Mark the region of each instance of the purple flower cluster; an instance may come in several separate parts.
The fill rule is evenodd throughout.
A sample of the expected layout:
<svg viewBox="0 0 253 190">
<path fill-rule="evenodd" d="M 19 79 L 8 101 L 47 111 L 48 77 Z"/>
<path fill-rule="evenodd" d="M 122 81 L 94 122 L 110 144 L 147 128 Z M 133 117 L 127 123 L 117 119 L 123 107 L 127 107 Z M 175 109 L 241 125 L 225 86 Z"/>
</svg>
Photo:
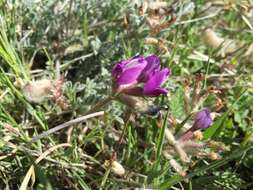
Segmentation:
<svg viewBox="0 0 253 190">
<path fill-rule="evenodd" d="M 122 92 L 126 94 L 137 96 L 158 96 L 162 94 L 167 94 L 167 90 L 161 87 L 161 86 L 165 81 L 169 75 L 171 71 L 167 68 L 161 69 L 160 62 L 159 58 L 155 55 L 150 55 L 146 57 L 139 55 L 141 56 L 136 56 L 128 60 L 123 60 L 119 62 L 113 67 L 112 71 L 112 75 L 114 83 L 114 90 L 118 92 Z"/>
</svg>

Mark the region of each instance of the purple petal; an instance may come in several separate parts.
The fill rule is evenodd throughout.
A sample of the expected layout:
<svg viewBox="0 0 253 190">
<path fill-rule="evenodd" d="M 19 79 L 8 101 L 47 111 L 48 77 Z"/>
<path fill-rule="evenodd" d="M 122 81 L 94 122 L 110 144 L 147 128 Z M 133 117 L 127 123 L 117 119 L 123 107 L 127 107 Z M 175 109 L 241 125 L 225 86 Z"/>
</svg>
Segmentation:
<svg viewBox="0 0 253 190">
<path fill-rule="evenodd" d="M 143 61 L 138 60 L 134 60 L 134 62 L 132 61 L 127 64 L 123 69 L 124 70 L 120 75 L 116 82 L 118 85 L 122 85 L 129 84 L 135 82 L 141 73 L 142 71 L 145 67 L 147 63 L 144 59 Z"/>
<path fill-rule="evenodd" d="M 197 125 L 199 129 L 203 129 L 207 128 L 211 125 L 212 121 L 211 119 L 207 118 L 203 118 L 197 122 Z"/>
<path fill-rule="evenodd" d="M 129 60 L 123 60 L 114 65 L 113 69 L 112 70 L 112 76 L 115 78 L 117 78 L 123 71 L 124 64 L 125 66 L 128 62 L 129 64 Z"/>
<path fill-rule="evenodd" d="M 118 78 L 117 77 L 121 72 L 122 74 L 123 69 L 121 65 L 119 64 L 117 64 L 113 67 L 112 71 L 112 75 L 114 78 Z"/>
<path fill-rule="evenodd" d="M 210 126 L 212 122 L 212 119 L 210 114 L 210 110 L 206 108 L 204 109 L 203 110 L 198 112 L 195 117 L 195 125 L 198 129 L 202 129 L 206 128 Z"/>
<path fill-rule="evenodd" d="M 125 70 L 135 67 L 139 65 L 142 65 L 144 69 L 146 67 L 147 61 L 145 60 L 143 56 L 139 56 L 139 57 L 132 59 L 126 64 L 123 65 L 123 69 Z"/>
<path fill-rule="evenodd" d="M 160 67 L 160 62 L 159 58 L 155 55 L 151 55 L 145 58 L 145 59 L 147 62 L 147 64 L 145 68 L 139 78 L 138 81 L 142 82 L 146 82 L 155 72 L 159 71 Z"/>
<path fill-rule="evenodd" d="M 155 94 L 153 93 L 157 94 L 158 92 L 162 92 L 162 90 L 165 94 L 165 90 L 160 88 L 160 86 L 166 79 L 169 74 L 169 69 L 166 68 L 162 70 L 158 72 L 157 72 L 145 83 L 144 88 L 144 94 L 148 95 L 149 94 Z"/>
<path fill-rule="evenodd" d="M 210 111 L 208 109 L 204 109 L 198 112 L 197 113 L 195 117 L 195 120 L 199 120 L 206 117 L 206 116 L 210 115 Z"/>
<path fill-rule="evenodd" d="M 160 60 L 158 56 L 154 55 L 150 55 L 146 57 L 146 62 L 147 60 L 148 64 L 160 65 Z"/>
</svg>

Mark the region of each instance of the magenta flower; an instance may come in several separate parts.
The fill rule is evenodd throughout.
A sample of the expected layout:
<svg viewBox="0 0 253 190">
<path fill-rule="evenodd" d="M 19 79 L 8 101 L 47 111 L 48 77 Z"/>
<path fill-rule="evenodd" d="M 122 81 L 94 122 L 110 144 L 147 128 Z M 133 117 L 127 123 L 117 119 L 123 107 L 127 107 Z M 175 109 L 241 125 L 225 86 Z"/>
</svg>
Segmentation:
<svg viewBox="0 0 253 190">
<path fill-rule="evenodd" d="M 116 91 L 125 93 L 130 95 L 139 96 L 158 96 L 162 94 L 166 94 L 167 90 L 161 87 L 161 86 L 166 80 L 170 73 L 169 69 L 165 68 L 166 69 L 160 69 L 160 61 L 158 57 L 154 55 L 150 55 L 146 57 L 142 56 L 136 56 L 129 60 L 125 60 L 121 61 L 114 66 L 112 70 L 112 75 L 114 82 L 114 88 Z"/>
<path fill-rule="evenodd" d="M 204 129 L 209 127 L 212 123 L 212 119 L 210 114 L 210 110 L 208 108 L 204 108 L 204 109 L 198 112 L 195 117 L 194 127 L 197 129 Z"/>
</svg>

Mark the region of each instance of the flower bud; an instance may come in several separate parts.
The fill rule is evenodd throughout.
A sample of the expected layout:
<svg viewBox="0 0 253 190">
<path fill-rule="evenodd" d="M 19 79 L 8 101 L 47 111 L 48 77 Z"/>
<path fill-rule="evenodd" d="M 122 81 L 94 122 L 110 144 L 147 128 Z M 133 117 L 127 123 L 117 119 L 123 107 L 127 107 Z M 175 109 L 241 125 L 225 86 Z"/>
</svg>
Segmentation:
<svg viewBox="0 0 253 190">
<path fill-rule="evenodd" d="M 195 117 L 195 121 L 194 126 L 195 129 L 203 129 L 207 128 L 211 125 L 213 120 L 212 119 L 210 112 L 210 110 L 206 108 L 204 109 L 203 110 L 198 112 Z"/>
<path fill-rule="evenodd" d="M 123 166 L 118 162 L 116 161 L 112 161 L 111 166 L 112 171 L 116 174 L 120 176 L 124 175 L 125 174 L 125 170 Z"/>
<path fill-rule="evenodd" d="M 194 131 L 203 129 L 207 128 L 211 125 L 213 120 L 210 112 L 209 109 L 206 108 L 201 111 L 198 112 L 195 117 L 195 121 L 192 127 L 183 133 L 179 138 L 182 141 L 184 141 L 192 139 L 194 136 Z M 200 133 L 198 137 L 201 138 Z"/>
<path fill-rule="evenodd" d="M 53 88 L 53 84 L 52 84 L 51 80 L 46 79 L 42 79 L 42 80 L 35 81 L 33 82 L 29 82 L 28 84 L 23 87 L 23 92 L 26 98 L 30 101 L 36 103 L 40 103 L 44 100 L 50 96 L 52 88 Z"/>
</svg>

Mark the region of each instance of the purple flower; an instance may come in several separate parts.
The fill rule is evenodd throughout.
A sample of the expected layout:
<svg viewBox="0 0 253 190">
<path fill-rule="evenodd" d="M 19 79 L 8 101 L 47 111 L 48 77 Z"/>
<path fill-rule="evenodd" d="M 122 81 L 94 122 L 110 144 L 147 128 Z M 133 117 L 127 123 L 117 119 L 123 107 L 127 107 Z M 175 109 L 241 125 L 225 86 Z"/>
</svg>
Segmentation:
<svg viewBox="0 0 253 190">
<path fill-rule="evenodd" d="M 114 66 L 112 71 L 112 75 L 114 79 L 116 84 L 120 86 L 121 85 L 130 85 L 136 83 L 137 80 L 144 68 L 146 67 L 147 63 L 147 62 L 143 56 L 139 56 L 129 60 L 125 60 L 121 61 Z"/>
<path fill-rule="evenodd" d="M 212 119 L 210 114 L 210 110 L 208 108 L 204 108 L 204 109 L 198 112 L 197 113 L 195 116 L 195 121 L 192 127 L 182 134 L 179 138 L 179 140 L 183 141 L 190 140 L 193 136 L 194 131 L 201 129 L 203 129 L 207 128 L 211 125 L 213 120 Z"/>
<path fill-rule="evenodd" d="M 169 69 L 165 68 L 166 69 L 160 69 L 160 61 L 158 57 L 154 55 L 150 55 L 146 57 L 142 56 L 136 56 L 129 60 L 125 60 L 121 61 L 114 66 L 112 70 L 112 75 L 114 82 L 114 88 L 118 92 L 122 92 L 130 95 L 139 96 L 158 96 L 162 94 L 166 94 L 167 90 L 161 87 L 161 86 L 166 80 L 170 73 Z"/>
<path fill-rule="evenodd" d="M 198 129 L 204 129 L 209 127 L 212 123 L 212 119 L 210 114 L 210 110 L 208 108 L 204 108 L 204 109 L 200 111 L 196 114 L 195 119 L 194 127 Z"/>
</svg>

